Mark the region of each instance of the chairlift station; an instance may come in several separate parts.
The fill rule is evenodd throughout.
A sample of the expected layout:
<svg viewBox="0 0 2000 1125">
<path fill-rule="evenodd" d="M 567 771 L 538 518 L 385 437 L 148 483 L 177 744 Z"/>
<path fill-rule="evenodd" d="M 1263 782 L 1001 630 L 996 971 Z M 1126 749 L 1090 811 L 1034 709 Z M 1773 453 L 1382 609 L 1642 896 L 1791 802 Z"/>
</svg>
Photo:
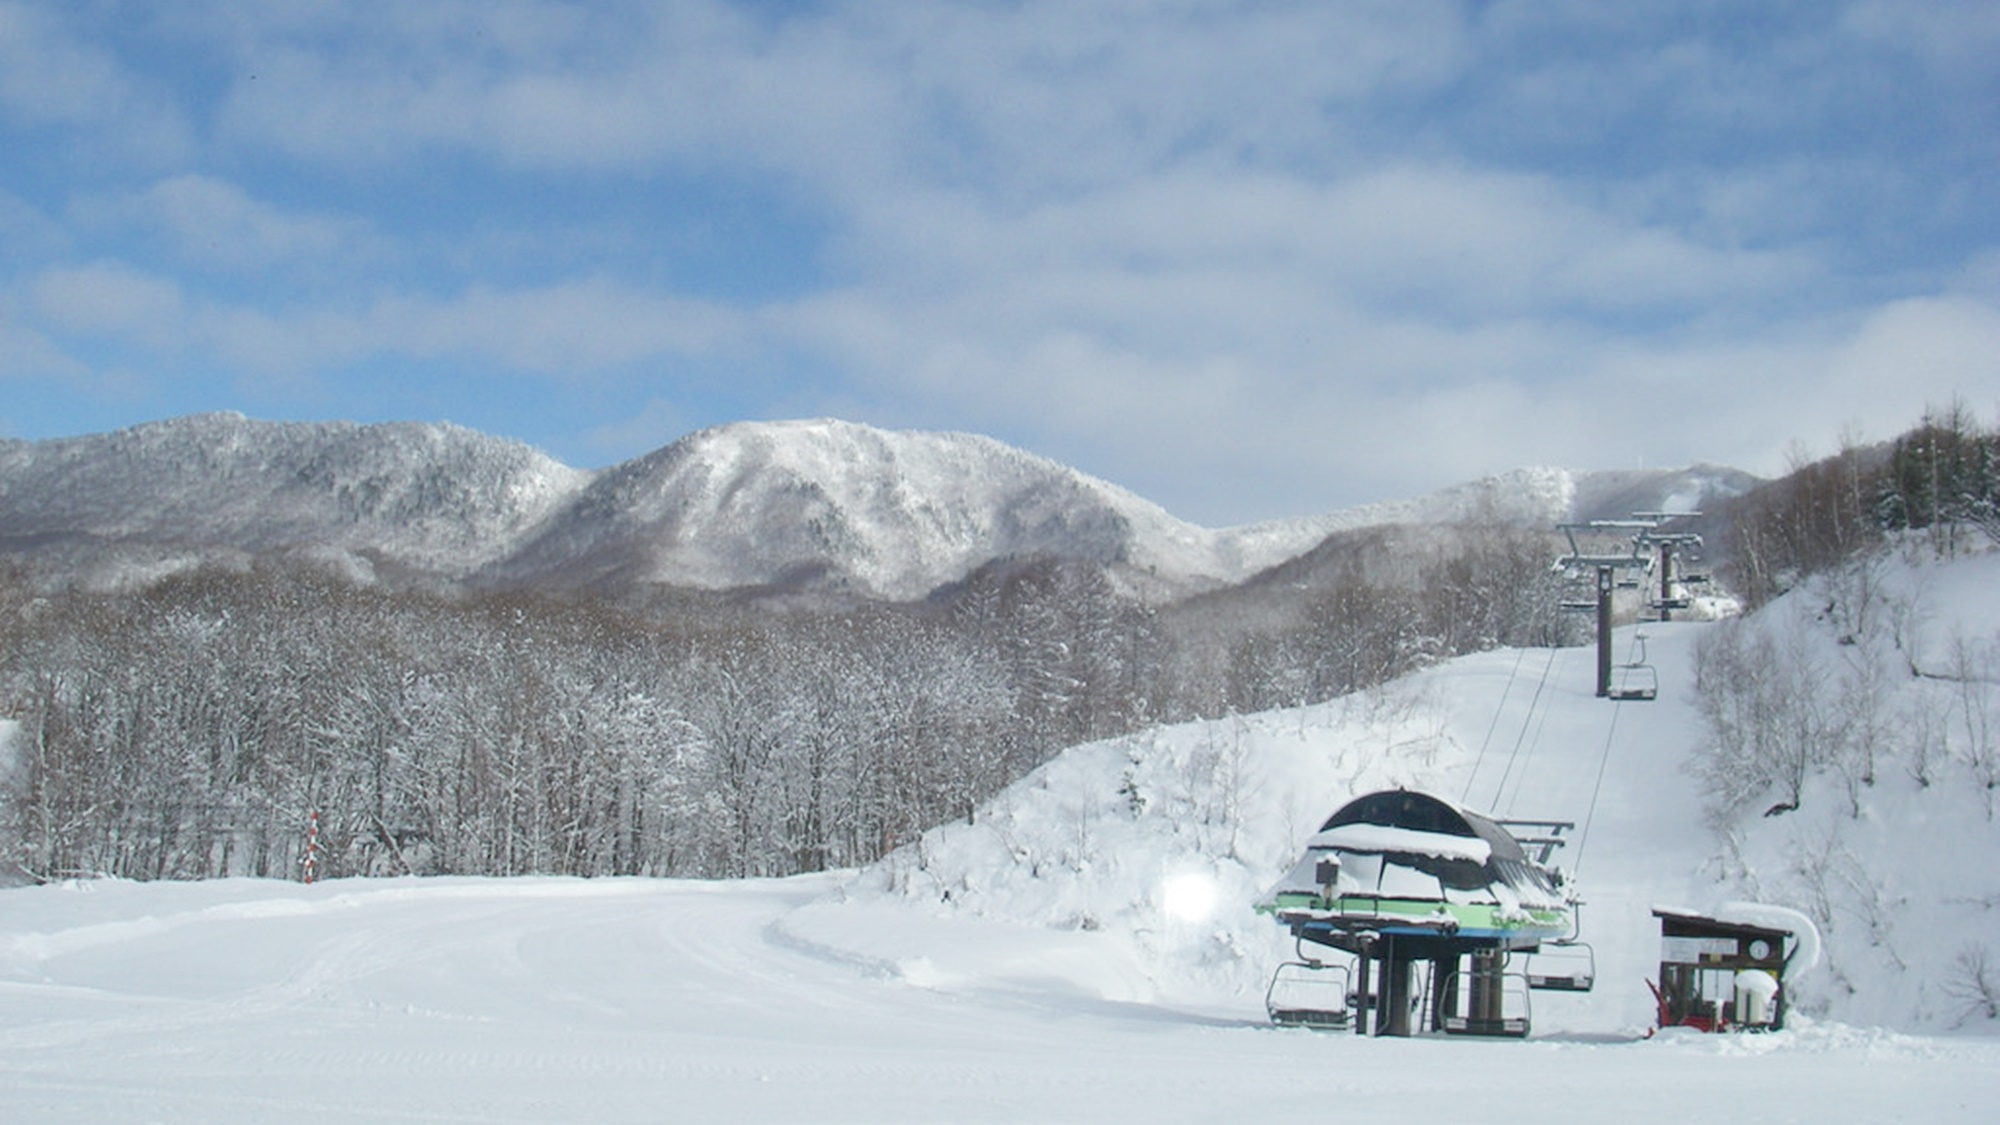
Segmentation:
<svg viewBox="0 0 2000 1125">
<path fill-rule="evenodd" d="M 1494 820 L 1427 793 L 1397 789 L 1365 795 L 1340 808 L 1307 843 L 1303 855 L 1255 908 L 1291 929 L 1297 955 L 1277 968 L 1266 992 L 1267 1013 L 1274 1024 L 1379 1036 L 1446 1035 L 1524 1038 L 1530 1033 L 1534 992 L 1592 992 L 1596 982 L 1595 952 L 1580 936 L 1579 899 L 1548 859 L 1574 825 L 1566 821 Z M 1797 935 L 1777 926 L 1656 907 L 1662 935 L 1658 984 L 1647 980 L 1658 1005 L 1658 1027 L 1716 1031 L 1773 1030 L 1782 1026 L 1786 1008 L 1785 981 Z"/>
<path fill-rule="evenodd" d="M 1524 1037 L 1530 1029 L 1529 990 L 1589 991 L 1595 980 L 1589 947 L 1577 940 L 1576 901 L 1561 875 L 1545 863 L 1572 825 L 1564 821 L 1496 821 L 1420 791 L 1396 790 L 1365 795 L 1340 808 L 1307 843 L 1305 853 L 1258 907 L 1292 930 L 1299 958 L 1278 968 L 1266 996 L 1273 1022 L 1400 1037 L 1432 1030 L 1457 1035 Z M 1513 968 L 1515 957 L 1545 951 L 1562 950 L 1534 971 Z M 1309 946 L 1350 955 L 1336 961 Z"/>
</svg>

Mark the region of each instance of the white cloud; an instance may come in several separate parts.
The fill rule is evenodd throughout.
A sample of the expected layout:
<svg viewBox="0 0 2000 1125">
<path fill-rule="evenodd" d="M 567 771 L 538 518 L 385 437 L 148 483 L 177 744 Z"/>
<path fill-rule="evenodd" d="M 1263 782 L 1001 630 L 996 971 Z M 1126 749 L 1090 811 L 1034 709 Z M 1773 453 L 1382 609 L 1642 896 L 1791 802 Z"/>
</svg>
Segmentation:
<svg viewBox="0 0 2000 1125">
<path fill-rule="evenodd" d="M 0 107 L 32 124 L 103 123 L 132 101 L 133 95 L 118 65 L 103 53 L 80 44 L 65 33 L 61 23 L 48 17 L 36 6 L 23 3 L 0 3 Z"/>
<path fill-rule="evenodd" d="M 497 371 L 583 378 L 612 369 L 712 353 L 738 340 L 742 318 L 723 308 L 596 281 L 581 281 L 534 289 L 507 290 L 479 287 L 450 298 L 400 295 L 383 298 L 361 309 L 340 311 L 318 309 L 271 313 L 240 307 L 212 307 L 200 317 L 217 352 L 239 367 L 283 373 L 312 373 L 384 356 L 489 365 Z"/>
<path fill-rule="evenodd" d="M 189 342 L 187 304 L 177 283 L 143 273 L 115 261 L 48 270 L 32 283 L 32 303 L 41 320 L 58 332 L 78 335 L 120 337 L 162 350 L 176 350 Z"/>
<path fill-rule="evenodd" d="M 742 344 L 749 325 L 744 316 L 721 306 L 590 279 L 509 291 L 480 285 L 451 298 L 392 294 L 355 308 L 317 306 L 275 310 L 188 294 L 175 282 L 114 261 L 47 270 L 29 285 L 34 313 L 45 331 L 56 335 L 117 341 L 164 351 L 198 350 L 242 372 L 307 375 L 381 356 L 487 363 L 505 371 L 574 377 L 677 357 L 709 355 Z"/>
<path fill-rule="evenodd" d="M 256 198 L 233 182 L 198 174 L 180 174 L 162 179 L 139 191 L 81 198 L 71 205 L 68 213 L 77 226 L 99 234 L 137 232 L 165 243 L 178 263 L 198 268 L 248 274 L 282 268 L 290 278 L 324 275 L 338 265 L 351 275 L 362 266 L 388 260 L 394 253 L 365 221 L 318 214 L 288 212 Z"/>
<path fill-rule="evenodd" d="M 0 380 L 42 378 L 85 379 L 91 374 L 87 366 L 64 353 L 57 343 L 42 333 L 11 322 L 4 305 L 0 305 Z"/>
<path fill-rule="evenodd" d="M 1323 191 L 1269 179 L 1204 196 L 1180 184 L 1153 182 L 1130 207 L 1094 200 L 1005 222 L 961 206 L 934 208 L 941 234 L 869 261 L 885 280 L 909 254 L 916 284 L 867 284 L 798 304 L 782 323 L 812 350 L 839 357 L 885 408 L 922 418 L 979 417 L 990 428 L 1146 491 L 1201 506 L 1184 514 L 1216 521 L 1285 513 L 1421 490 L 1533 462 L 1589 467 L 1719 460 L 1776 473 L 1794 440 L 1827 446 L 1858 417 L 1884 437 L 1952 394 L 2000 400 L 2000 342 L 1994 339 L 1995 302 L 1965 296 L 1918 299 L 1833 313 L 1717 314 L 1712 305 L 1781 305 L 1813 276 L 1809 257 L 1706 246 L 1566 201 L 1542 182 L 1399 172 Z M 987 263 L 984 272 L 922 258 L 923 246 Z M 1651 326 L 1600 322 L 1603 311 L 1657 318 Z M 1465 234 L 1424 237 L 1426 220 Z"/>
<path fill-rule="evenodd" d="M 718 305 L 633 289 L 603 281 L 587 280 L 534 289 L 506 291 L 480 287 L 448 301 L 400 298 L 379 303 L 362 321 L 363 337 L 378 340 L 383 347 L 422 356 L 478 356 L 521 370 L 569 376 L 679 356 L 708 354 L 736 344 L 744 328 L 743 316 Z"/>
<path fill-rule="evenodd" d="M 221 114 L 222 131 L 235 139 L 328 162 L 391 162 L 404 152 L 442 149 L 475 153 L 513 167 L 594 171 L 686 166 L 781 172 L 846 201 L 911 177 L 1019 199 L 1142 173 L 1217 144 L 1248 158 L 1324 161 L 1349 151 L 1337 113 L 1382 91 L 1441 86 L 1464 64 L 1468 44 L 1458 6 L 1437 0 L 1341 4 L 1027 4 L 977 7 L 843 3 L 753 14 L 751 7 L 698 2 L 599 8 L 588 21 L 567 5 L 525 4 L 508 8 L 503 27 L 490 25 L 490 7 L 456 7 L 422 20 L 391 9 L 335 9 L 323 20 L 269 19 L 247 10 L 237 46 L 246 75 L 232 84 Z M 331 36 L 343 41 L 339 54 L 320 47 Z"/>
<path fill-rule="evenodd" d="M 254 269 L 272 265 L 303 264 L 320 257 L 355 254 L 358 246 L 369 239 L 365 224 L 322 217 L 291 215 L 253 199 L 234 184 L 205 176 L 183 175 L 162 180 L 146 192 L 139 204 L 149 210 L 187 257 L 239 269 Z"/>
<path fill-rule="evenodd" d="M 19 197 L 0 189 L 0 268 L 10 261 L 31 262 L 46 260 L 63 253 L 71 241 L 62 226 L 40 210 Z"/>
<path fill-rule="evenodd" d="M 87 129 L 88 147 L 154 160 L 175 159 L 187 153 L 191 139 L 186 121 L 174 108 L 138 85 L 110 52 L 80 40 L 44 5 L 0 0 L 0 119 L 10 118 L 32 128 L 62 127 Z"/>
<path fill-rule="evenodd" d="M 1993 59 L 2000 54 L 2000 9 L 1984 0 L 1947 0 L 1943 3 L 1915 4 L 1885 0 L 1861 0 L 1847 4 L 1840 13 L 1841 30 L 1861 40 L 1891 44 L 1933 64 L 1940 64 L 1990 83 L 1993 79 Z"/>
<path fill-rule="evenodd" d="M 1827 365 L 1819 390 L 1827 404 L 1810 411 L 1824 429 L 1832 403 L 1848 407 L 1865 422 L 1876 439 L 1887 438 L 1915 423 L 1922 406 L 1943 406 L 1961 395 L 1983 418 L 2000 422 L 2000 302 L 1960 294 L 1897 300 L 1872 311 Z"/>
<path fill-rule="evenodd" d="M 697 420 L 685 407 L 671 399 L 650 398 L 630 415 L 593 429 L 586 436 L 587 445 L 618 460 L 664 446 L 696 428 Z"/>
<path fill-rule="evenodd" d="M 1176 473 L 1181 494 L 1205 471 L 1239 497 L 1261 488 L 1259 515 L 1308 510 L 1312 495 L 1366 498 L 1365 487 L 1428 487 L 1536 461 L 1627 464 L 1658 450 L 1641 425 L 1589 419 L 1620 388 L 1604 385 L 1628 349 L 1662 356 L 1709 347 L 1716 303 L 1766 304 L 1812 281 L 1810 256 L 1712 245 L 1575 200 L 1548 178 L 1403 163 L 1325 182 L 1268 174 L 1166 174 L 1014 212 L 947 194 L 884 198 L 844 253 L 859 281 L 773 317 L 808 351 L 834 357 L 882 402 L 934 417 L 975 417 L 1038 448 L 1061 451 L 1137 487 Z M 1631 398 L 1631 417 L 1654 423 L 1681 395 L 1671 387 Z"/>
</svg>

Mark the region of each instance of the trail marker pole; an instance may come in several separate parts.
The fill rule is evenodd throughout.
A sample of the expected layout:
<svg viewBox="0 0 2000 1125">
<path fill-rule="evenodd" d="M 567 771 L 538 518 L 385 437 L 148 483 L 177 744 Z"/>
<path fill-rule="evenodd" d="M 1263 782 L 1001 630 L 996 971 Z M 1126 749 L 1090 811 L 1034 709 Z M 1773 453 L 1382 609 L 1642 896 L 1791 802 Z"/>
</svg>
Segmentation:
<svg viewBox="0 0 2000 1125">
<path fill-rule="evenodd" d="M 302 878 L 304 883 L 309 885 L 314 882 L 316 871 L 320 817 L 320 813 L 315 810 L 309 814 L 304 857 L 302 861 Z"/>
</svg>

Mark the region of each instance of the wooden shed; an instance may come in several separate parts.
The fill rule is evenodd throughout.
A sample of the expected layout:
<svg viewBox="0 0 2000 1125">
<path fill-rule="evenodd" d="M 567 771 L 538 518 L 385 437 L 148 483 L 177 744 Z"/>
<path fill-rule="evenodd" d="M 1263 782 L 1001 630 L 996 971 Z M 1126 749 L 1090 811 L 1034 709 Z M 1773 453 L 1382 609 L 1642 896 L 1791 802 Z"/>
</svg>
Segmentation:
<svg viewBox="0 0 2000 1125">
<path fill-rule="evenodd" d="M 1788 963 L 1787 943 L 1795 936 L 1789 930 L 1723 919 L 1667 908 L 1652 910 L 1661 925 L 1661 957 L 1659 982 L 1654 987 L 1660 1027 L 1690 1027 L 1705 1031 L 1768 1030 L 1782 1027 L 1786 1005 L 1785 974 Z"/>
</svg>

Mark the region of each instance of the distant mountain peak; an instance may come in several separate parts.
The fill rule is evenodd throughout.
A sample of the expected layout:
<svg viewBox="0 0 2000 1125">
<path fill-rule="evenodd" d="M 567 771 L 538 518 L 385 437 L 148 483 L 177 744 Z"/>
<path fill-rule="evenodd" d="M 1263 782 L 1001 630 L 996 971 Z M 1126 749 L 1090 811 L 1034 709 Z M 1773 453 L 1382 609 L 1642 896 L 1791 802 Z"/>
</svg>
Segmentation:
<svg viewBox="0 0 2000 1125">
<path fill-rule="evenodd" d="M 1144 566 L 1158 553 L 1145 531 L 1160 528 L 1190 539 L 1209 535 L 1124 490 L 986 437 L 963 433 L 889 430 L 831 419 L 738 423 L 706 429 L 601 474 L 575 508 L 579 519 L 557 521 L 500 571 L 556 573 L 586 584 L 637 580 L 712 589 L 778 583 L 808 575 L 817 582 L 865 595 L 904 599 L 920 597 L 998 558 L 1046 554 Z M 1204 583 L 1227 579 L 1227 570 L 1198 559 L 1186 579 Z"/>
</svg>

